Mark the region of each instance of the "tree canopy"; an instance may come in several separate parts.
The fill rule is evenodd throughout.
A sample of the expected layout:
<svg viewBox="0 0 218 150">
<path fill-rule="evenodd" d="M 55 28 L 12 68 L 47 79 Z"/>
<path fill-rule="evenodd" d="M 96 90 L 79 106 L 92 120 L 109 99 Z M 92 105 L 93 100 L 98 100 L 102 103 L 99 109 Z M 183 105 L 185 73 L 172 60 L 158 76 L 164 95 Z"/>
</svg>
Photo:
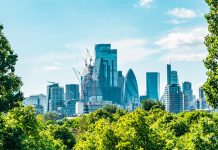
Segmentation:
<svg viewBox="0 0 218 150">
<path fill-rule="evenodd" d="M 204 84 L 203 86 L 203 90 L 205 91 L 207 101 L 211 107 L 216 108 L 218 107 L 218 1 L 216 0 L 206 0 L 207 3 L 210 9 L 210 12 L 205 16 L 208 23 L 208 27 L 209 33 L 206 37 L 205 40 L 205 44 L 208 50 L 208 55 L 206 59 L 204 61 L 205 66 L 207 70 L 207 80 Z"/>
<path fill-rule="evenodd" d="M 16 106 L 20 106 L 18 102 L 23 100 L 23 95 L 20 91 L 20 86 L 21 88 L 22 83 L 19 77 L 15 75 L 15 65 L 18 57 L 14 52 L 11 47 L 7 39 L 4 35 L 2 29 L 3 31 L 3 25 L 0 25 L 0 112 L 5 112 L 12 108 Z"/>
</svg>

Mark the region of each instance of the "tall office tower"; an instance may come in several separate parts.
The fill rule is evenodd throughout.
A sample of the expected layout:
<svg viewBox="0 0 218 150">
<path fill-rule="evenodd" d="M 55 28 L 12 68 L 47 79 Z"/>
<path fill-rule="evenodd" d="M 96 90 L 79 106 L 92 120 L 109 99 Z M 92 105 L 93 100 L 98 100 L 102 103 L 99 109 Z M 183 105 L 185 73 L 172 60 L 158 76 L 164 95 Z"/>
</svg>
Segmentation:
<svg viewBox="0 0 218 150">
<path fill-rule="evenodd" d="M 65 99 L 66 101 L 71 100 L 79 100 L 79 96 L 80 98 L 79 93 L 79 85 L 77 84 L 67 84 L 66 86 L 66 90 Z"/>
<path fill-rule="evenodd" d="M 179 84 L 177 71 L 171 71 L 171 84 Z"/>
<path fill-rule="evenodd" d="M 199 89 L 199 95 L 200 105 L 200 109 L 208 109 L 208 105 L 207 105 L 205 93 L 202 88 L 201 86 Z"/>
<path fill-rule="evenodd" d="M 123 103 L 124 99 L 123 101 L 124 97 L 124 90 L 123 92 L 124 88 L 124 84 L 125 78 L 122 73 L 122 71 L 118 71 L 118 86 L 120 89 L 121 93 L 119 94 L 121 94 L 120 97 L 121 95 L 120 104 L 123 104 L 124 102 Z"/>
<path fill-rule="evenodd" d="M 182 84 L 184 98 L 183 105 L 183 110 L 185 111 L 189 110 L 194 109 L 194 105 L 193 96 L 192 86 L 191 82 L 187 82 L 189 81 L 185 82 Z"/>
<path fill-rule="evenodd" d="M 146 85 L 147 93 L 146 95 L 148 99 L 154 100 L 156 100 L 154 101 L 159 100 L 160 88 L 160 73 L 156 72 L 147 72 L 146 75 Z"/>
<path fill-rule="evenodd" d="M 66 107 L 64 109 L 65 113 L 64 111 L 65 115 L 69 116 L 73 116 L 75 114 L 76 108 L 76 101 L 78 101 L 80 97 L 79 94 L 79 85 L 75 84 L 67 84 L 66 86 L 65 101 L 65 105 Z"/>
<path fill-rule="evenodd" d="M 48 93 L 47 94 L 48 97 L 49 111 L 57 111 L 61 110 L 64 105 L 64 88 L 59 86 L 59 84 L 55 83 L 51 85 L 48 85 L 47 90 Z"/>
<path fill-rule="evenodd" d="M 164 103 L 165 105 L 166 111 L 172 112 L 174 113 L 178 113 L 183 111 L 183 96 L 180 85 L 178 84 L 170 84 L 172 85 L 168 85 L 165 89 L 164 97 L 165 101 Z"/>
<path fill-rule="evenodd" d="M 101 65 L 97 63 L 100 62 L 98 63 L 102 62 L 99 60 L 102 60 L 103 65 L 104 69 L 104 74 L 109 81 L 111 87 L 116 86 L 117 86 L 118 75 L 117 68 L 117 50 L 115 49 L 111 49 L 111 44 L 99 44 L 95 45 L 95 63 L 100 66 Z M 109 70 L 109 74 L 108 72 Z"/>
<path fill-rule="evenodd" d="M 167 64 L 167 85 L 171 85 L 171 64 Z"/>
</svg>

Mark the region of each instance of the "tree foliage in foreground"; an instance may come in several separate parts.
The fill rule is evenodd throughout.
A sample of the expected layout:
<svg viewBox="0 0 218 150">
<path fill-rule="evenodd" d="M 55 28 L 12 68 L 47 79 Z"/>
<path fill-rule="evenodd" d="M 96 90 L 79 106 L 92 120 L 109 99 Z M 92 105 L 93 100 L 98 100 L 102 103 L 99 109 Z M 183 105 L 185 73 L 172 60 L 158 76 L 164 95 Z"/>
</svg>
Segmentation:
<svg viewBox="0 0 218 150">
<path fill-rule="evenodd" d="M 208 50 L 208 54 L 207 58 L 204 61 L 205 66 L 207 70 L 207 81 L 205 82 L 203 86 L 203 90 L 205 91 L 207 101 L 211 107 L 216 108 L 218 107 L 218 1 L 216 0 L 206 0 L 206 1 L 210 8 L 210 12 L 206 15 L 206 19 L 208 23 L 209 27 L 208 26 L 209 31 L 209 35 L 205 38 L 205 44 Z"/>
<path fill-rule="evenodd" d="M 17 60 L 17 56 L 12 49 L 7 39 L 4 35 L 2 31 L 3 29 L 3 25 L 0 25 L 0 112 L 5 112 L 14 107 L 19 105 L 19 103 L 18 102 L 23 100 L 23 96 L 21 92 L 20 93 L 20 88 L 22 84 L 20 78 L 15 75 L 15 65 Z"/>
<path fill-rule="evenodd" d="M 65 150 L 72 149 L 80 150 L 85 149 L 111 150 L 115 149 L 124 150 L 128 149 L 135 150 L 146 150 L 148 149 L 157 150 L 161 149 L 166 150 L 176 149 L 195 150 L 203 150 L 207 149 L 214 150 L 218 149 L 218 114 L 213 112 L 213 114 L 201 111 L 185 112 L 178 114 L 170 113 L 158 108 L 151 109 L 150 111 L 146 111 L 143 109 L 138 109 L 132 112 L 127 112 L 114 106 L 110 106 L 103 108 L 84 116 L 74 118 L 69 120 L 65 119 L 61 121 L 52 121 L 44 119 L 44 117 L 36 114 L 32 107 L 23 108 L 23 107 L 14 108 L 7 113 L 0 113 L 0 149 L 44 149 L 57 150 L 61 149 Z"/>
</svg>

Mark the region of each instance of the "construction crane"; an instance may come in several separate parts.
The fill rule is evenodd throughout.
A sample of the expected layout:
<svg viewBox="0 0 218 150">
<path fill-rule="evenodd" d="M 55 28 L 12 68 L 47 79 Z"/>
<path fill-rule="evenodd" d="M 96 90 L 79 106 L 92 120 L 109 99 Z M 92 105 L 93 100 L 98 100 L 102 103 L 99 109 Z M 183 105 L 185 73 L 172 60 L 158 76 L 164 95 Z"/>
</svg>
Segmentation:
<svg viewBox="0 0 218 150">
<path fill-rule="evenodd" d="M 77 70 L 74 68 L 73 69 L 73 70 L 79 83 L 80 85 L 81 83 L 80 78 L 79 78 Z"/>
<path fill-rule="evenodd" d="M 58 84 L 55 82 L 51 81 L 47 81 L 48 83 L 53 84 Z"/>
<path fill-rule="evenodd" d="M 82 92 L 82 94 L 84 96 L 85 92 L 83 88 L 82 83 L 79 77 L 79 75 L 80 75 L 81 78 L 81 75 L 80 72 L 74 68 L 73 68 L 74 74 L 75 74 L 79 84 L 80 84 L 80 87 L 81 87 L 81 92 Z M 78 75 L 79 74 L 79 75 Z"/>
<path fill-rule="evenodd" d="M 93 60 L 91 55 L 90 54 L 89 50 L 86 48 L 88 56 L 89 56 L 90 64 L 91 66 L 91 63 Z"/>
</svg>

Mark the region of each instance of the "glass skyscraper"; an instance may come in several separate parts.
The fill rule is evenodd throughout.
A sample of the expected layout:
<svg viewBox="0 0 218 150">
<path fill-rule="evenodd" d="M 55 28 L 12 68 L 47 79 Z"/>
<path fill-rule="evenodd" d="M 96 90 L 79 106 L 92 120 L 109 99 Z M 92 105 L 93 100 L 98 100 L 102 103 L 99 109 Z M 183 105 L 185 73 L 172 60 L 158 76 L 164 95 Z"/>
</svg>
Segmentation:
<svg viewBox="0 0 218 150">
<path fill-rule="evenodd" d="M 147 72 L 146 75 L 146 92 L 147 90 L 146 94 L 147 98 L 153 100 L 159 100 L 160 88 L 160 73 L 156 72 Z"/>
<path fill-rule="evenodd" d="M 167 64 L 167 86 L 165 88 L 164 94 L 161 99 L 161 100 L 165 105 L 166 112 L 167 111 L 177 113 L 183 111 L 183 94 L 181 90 L 181 86 L 178 83 L 178 76 L 177 71 L 171 71 L 171 64 Z"/>
<path fill-rule="evenodd" d="M 171 78 L 170 76 L 171 80 L 171 84 L 179 84 L 178 75 L 177 71 L 171 71 Z"/>
<path fill-rule="evenodd" d="M 194 105 L 193 96 L 192 86 L 191 82 L 184 82 L 182 85 L 184 98 L 183 103 L 183 109 L 184 111 L 194 109 Z"/>
<path fill-rule="evenodd" d="M 64 88 L 59 86 L 59 84 L 55 83 L 56 84 L 49 85 L 47 88 L 48 103 L 49 105 L 48 107 L 49 111 L 56 111 L 60 109 L 62 109 L 62 108 L 64 105 Z"/>
<path fill-rule="evenodd" d="M 115 49 L 111 49 L 111 44 L 99 44 L 95 45 L 95 62 L 102 62 L 98 60 L 102 60 L 103 66 L 104 64 L 105 72 L 106 73 L 104 73 L 107 78 L 109 78 L 110 84 L 110 86 L 117 86 L 118 75 L 117 66 L 117 50 Z M 94 64 L 97 66 L 99 65 L 100 67 L 100 64 Z M 109 69 L 109 75 L 108 73 L 107 69 L 108 71 Z"/>
<path fill-rule="evenodd" d="M 66 94 L 65 95 L 66 101 L 71 100 L 79 100 L 79 96 L 80 98 L 79 93 L 79 85 L 75 84 L 67 84 L 66 87 Z"/>
<path fill-rule="evenodd" d="M 131 105 L 132 109 L 131 107 L 130 110 L 135 109 L 135 105 L 137 107 L 138 102 L 139 104 L 139 99 L 138 86 L 136 78 L 134 73 L 132 69 L 130 69 L 127 73 L 126 78 L 125 76 L 124 89 L 124 105 Z"/>
<path fill-rule="evenodd" d="M 167 64 L 167 85 L 170 85 L 171 83 L 171 64 Z"/>
<path fill-rule="evenodd" d="M 168 85 L 165 89 L 165 95 L 164 93 L 165 99 L 165 103 L 166 111 L 172 112 L 174 113 L 178 113 L 183 111 L 183 95 L 181 90 L 181 86 L 180 88 L 179 84 L 170 84 L 172 85 Z"/>
</svg>

